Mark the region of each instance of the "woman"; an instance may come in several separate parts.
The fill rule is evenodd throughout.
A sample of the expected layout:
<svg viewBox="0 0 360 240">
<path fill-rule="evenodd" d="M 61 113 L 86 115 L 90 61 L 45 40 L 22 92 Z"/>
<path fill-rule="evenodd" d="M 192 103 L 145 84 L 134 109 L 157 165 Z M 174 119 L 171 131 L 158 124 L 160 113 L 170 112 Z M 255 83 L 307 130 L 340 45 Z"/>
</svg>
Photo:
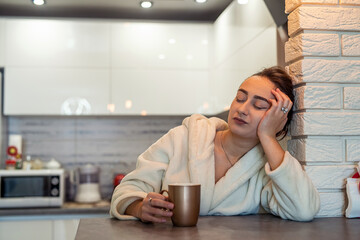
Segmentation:
<svg viewBox="0 0 360 240">
<path fill-rule="evenodd" d="M 125 177 L 122 182 L 113 192 L 110 214 L 119 219 L 139 219 L 145 222 L 165 222 L 167 218 L 172 216 L 173 203 L 168 202 L 166 197 L 158 193 L 163 189 L 167 189 L 168 184 L 182 182 L 201 183 L 201 194 L 200 215 L 236 215 L 255 214 L 264 210 L 285 219 L 304 221 L 312 220 L 319 209 L 319 195 L 312 183 L 296 159 L 282 149 L 278 142 L 276 137 L 285 136 L 292 116 L 293 94 L 293 89 L 290 76 L 284 71 L 276 66 L 255 74 L 244 81 L 238 90 L 229 110 L 228 123 L 218 118 L 207 118 L 198 114 L 193 115 L 185 119 L 182 125 L 172 129 L 142 154 L 139 156 L 136 169 Z"/>
</svg>

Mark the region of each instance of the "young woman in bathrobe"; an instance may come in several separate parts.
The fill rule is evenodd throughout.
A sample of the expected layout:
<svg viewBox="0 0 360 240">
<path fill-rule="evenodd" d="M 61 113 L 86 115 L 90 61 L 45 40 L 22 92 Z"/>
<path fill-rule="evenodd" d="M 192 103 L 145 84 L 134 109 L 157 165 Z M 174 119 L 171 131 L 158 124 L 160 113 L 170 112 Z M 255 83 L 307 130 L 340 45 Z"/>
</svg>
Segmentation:
<svg viewBox="0 0 360 240">
<path fill-rule="evenodd" d="M 168 184 L 175 183 L 201 183 L 201 194 L 200 215 L 239 215 L 254 214 L 266 211 L 282 218 L 300 221 L 311 221 L 319 209 L 319 195 L 313 184 L 296 159 L 282 149 L 277 140 L 286 134 L 291 117 L 294 98 L 291 79 L 288 74 L 278 67 L 272 67 L 255 74 L 244 81 L 239 88 L 230 108 L 227 123 L 219 118 L 207 118 L 198 114 L 193 115 L 185 119 L 181 125 L 172 129 L 138 157 L 136 169 L 125 177 L 113 192 L 110 214 L 115 217 L 122 220 L 131 219 L 139 219 L 144 222 L 165 222 L 167 218 L 171 217 L 174 204 L 167 201 L 166 197 L 158 193 L 162 190 L 168 188 Z"/>
</svg>

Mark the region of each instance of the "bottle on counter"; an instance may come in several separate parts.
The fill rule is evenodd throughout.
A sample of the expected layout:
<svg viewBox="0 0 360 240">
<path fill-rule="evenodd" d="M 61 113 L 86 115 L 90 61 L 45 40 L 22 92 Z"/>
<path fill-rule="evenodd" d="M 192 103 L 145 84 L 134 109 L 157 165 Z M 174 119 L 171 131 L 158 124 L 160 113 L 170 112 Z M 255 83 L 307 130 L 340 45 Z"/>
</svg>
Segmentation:
<svg viewBox="0 0 360 240">
<path fill-rule="evenodd" d="M 15 169 L 22 169 L 22 163 L 23 163 L 22 159 L 22 155 L 21 154 L 17 154 L 16 156 L 16 160 Z"/>
<path fill-rule="evenodd" d="M 32 156 L 28 155 L 27 154 L 26 159 L 23 163 L 23 167 L 22 169 L 26 170 L 30 170 L 32 168 L 32 164 L 31 157 Z"/>
</svg>

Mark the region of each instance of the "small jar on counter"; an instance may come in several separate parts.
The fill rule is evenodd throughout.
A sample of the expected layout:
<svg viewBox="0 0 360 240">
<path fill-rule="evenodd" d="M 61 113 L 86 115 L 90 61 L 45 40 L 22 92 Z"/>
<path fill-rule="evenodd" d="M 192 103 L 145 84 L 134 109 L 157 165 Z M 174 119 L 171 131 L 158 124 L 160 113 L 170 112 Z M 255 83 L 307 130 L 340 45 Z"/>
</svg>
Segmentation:
<svg viewBox="0 0 360 240">
<path fill-rule="evenodd" d="M 7 159 L 5 163 L 6 163 L 6 170 L 14 170 L 16 165 L 16 160 L 11 159 Z"/>
</svg>

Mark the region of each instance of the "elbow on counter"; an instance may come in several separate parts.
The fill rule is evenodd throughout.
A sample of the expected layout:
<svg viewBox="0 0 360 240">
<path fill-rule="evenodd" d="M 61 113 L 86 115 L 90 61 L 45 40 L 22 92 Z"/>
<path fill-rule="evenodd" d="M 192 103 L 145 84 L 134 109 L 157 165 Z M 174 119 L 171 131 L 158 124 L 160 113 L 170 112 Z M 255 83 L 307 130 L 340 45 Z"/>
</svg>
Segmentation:
<svg viewBox="0 0 360 240">
<path fill-rule="evenodd" d="M 308 222 L 313 220 L 320 209 L 320 202 L 318 194 L 317 196 L 313 202 L 309 203 L 307 206 L 303 206 L 302 208 L 298 210 L 296 216 L 292 220 L 304 222 Z"/>
</svg>

